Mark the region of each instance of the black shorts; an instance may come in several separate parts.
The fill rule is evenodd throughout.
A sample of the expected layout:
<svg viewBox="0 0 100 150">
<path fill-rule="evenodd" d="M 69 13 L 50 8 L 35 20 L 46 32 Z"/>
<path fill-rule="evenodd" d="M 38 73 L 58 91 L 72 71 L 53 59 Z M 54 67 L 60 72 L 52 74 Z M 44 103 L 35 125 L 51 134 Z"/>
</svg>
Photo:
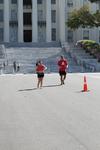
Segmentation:
<svg viewBox="0 0 100 150">
<path fill-rule="evenodd" d="M 66 75 L 66 71 L 59 71 L 59 75 L 62 76 L 62 75 Z"/>
<path fill-rule="evenodd" d="M 37 77 L 39 78 L 43 78 L 44 77 L 44 73 L 37 73 Z"/>
</svg>

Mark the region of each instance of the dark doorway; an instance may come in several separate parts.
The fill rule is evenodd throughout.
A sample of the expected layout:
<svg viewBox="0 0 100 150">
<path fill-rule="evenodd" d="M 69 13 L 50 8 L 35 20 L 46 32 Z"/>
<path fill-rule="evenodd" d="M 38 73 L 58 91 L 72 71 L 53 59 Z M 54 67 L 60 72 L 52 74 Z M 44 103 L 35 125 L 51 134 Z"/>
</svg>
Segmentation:
<svg viewBox="0 0 100 150">
<path fill-rule="evenodd" d="M 32 30 L 24 30 L 24 42 L 32 42 Z"/>
<path fill-rule="evenodd" d="M 32 0 L 23 0 L 23 4 L 26 5 L 32 5 Z"/>
</svg>

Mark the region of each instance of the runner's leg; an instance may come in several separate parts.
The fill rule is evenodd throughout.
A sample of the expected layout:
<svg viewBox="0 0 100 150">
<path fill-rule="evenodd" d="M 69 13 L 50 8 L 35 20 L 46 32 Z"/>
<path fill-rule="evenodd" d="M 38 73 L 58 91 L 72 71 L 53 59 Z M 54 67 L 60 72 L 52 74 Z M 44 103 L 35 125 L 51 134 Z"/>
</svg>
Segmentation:
<svg viewBox="0 0 100 150">
<path fill-rule="evenodd" d="M 60 79 L 61 81 L 61 86 L 63 83 L 63 75 L 62 74 Z"/>
<path fill-rule="evenodd" d="M 40 88 L 42 88 L 43 84 L 43 78 L 40 78 Z"/>
<path fill-rule="evenodd" d="M 39 88 L 40 82 L 40 78 L 38 78 L 37 88 Z"/>
<path fill-rule="evenodd" d="M 63 85 L 66 78 L 66 74 L 64 74 L 63 79 Z"/>
</svg>

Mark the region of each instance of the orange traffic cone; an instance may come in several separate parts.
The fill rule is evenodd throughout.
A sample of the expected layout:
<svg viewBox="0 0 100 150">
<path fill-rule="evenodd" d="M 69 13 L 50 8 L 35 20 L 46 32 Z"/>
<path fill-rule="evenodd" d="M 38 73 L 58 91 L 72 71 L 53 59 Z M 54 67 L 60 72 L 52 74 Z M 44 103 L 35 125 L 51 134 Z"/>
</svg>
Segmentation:
<svg viewBox="0 0 100 150">
<path fill-rule="evenodd" d="M 84 83 L 83 88 L 83 92 L 88 92 L 88 87 L 87 83 L 86 76 L 84 76 Z"/>
</svg>

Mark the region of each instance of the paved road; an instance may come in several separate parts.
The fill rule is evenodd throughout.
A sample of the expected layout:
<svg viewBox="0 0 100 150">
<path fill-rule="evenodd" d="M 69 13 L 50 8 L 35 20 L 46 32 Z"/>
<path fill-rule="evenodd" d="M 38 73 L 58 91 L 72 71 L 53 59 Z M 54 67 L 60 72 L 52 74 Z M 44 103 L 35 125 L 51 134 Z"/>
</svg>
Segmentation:
<svg viewBox="0 0 100 150">
<path fill-rule="evenodd" d="M 69 74 L 66 81 L 66 85 L 62 86 L 59 86 L 59 76 L 56 74 L 45 75 L 45 81 L 43 89 L 36 89 L 36 75 L 16 75 L 0 76 L 0 150 L 100 150 L 100 74 L 86 74 L 88 82 L 89 89 L 90 91 L 86 93 L 81 92 L 83 84 L 83 74 Z"/>
</svg>

